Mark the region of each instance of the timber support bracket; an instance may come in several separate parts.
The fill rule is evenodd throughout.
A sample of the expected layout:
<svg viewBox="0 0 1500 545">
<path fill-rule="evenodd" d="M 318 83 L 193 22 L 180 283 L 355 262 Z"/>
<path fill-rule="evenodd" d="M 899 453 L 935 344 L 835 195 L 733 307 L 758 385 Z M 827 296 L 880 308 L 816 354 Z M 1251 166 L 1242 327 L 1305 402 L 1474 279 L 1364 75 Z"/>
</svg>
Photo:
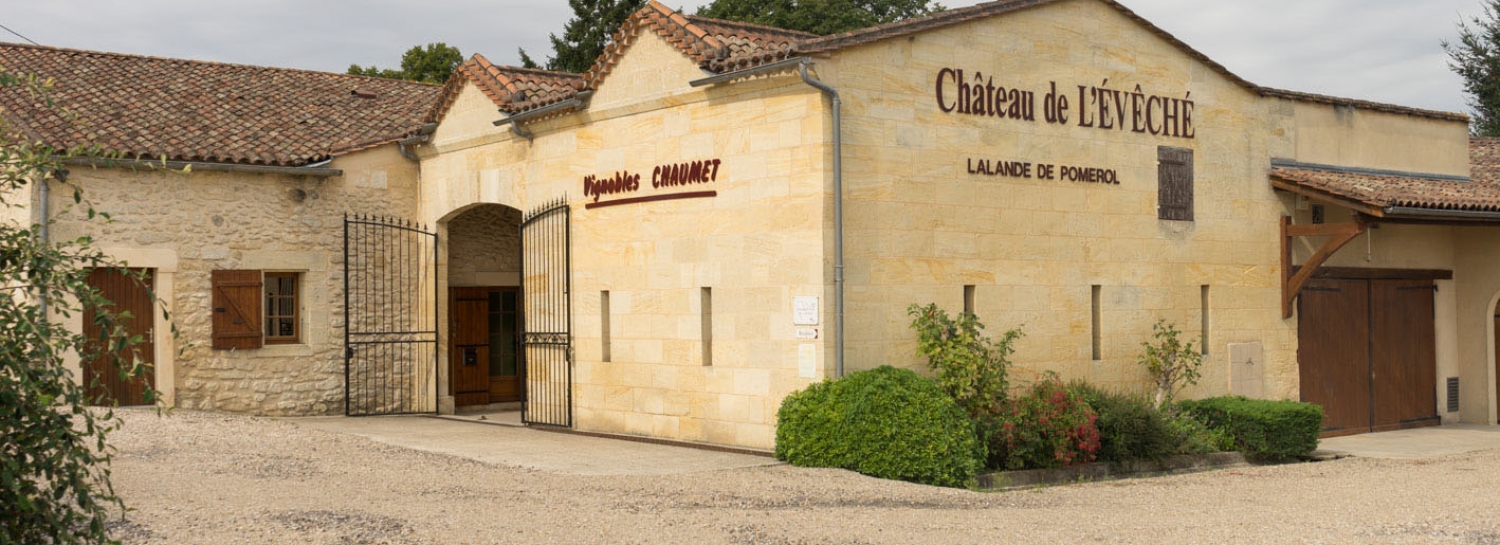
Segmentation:
<svg viewBox="0 0 1500 545">
<path fill-rule="evenodd" d="M 1362 219 L 1347 223 L 1329 224 L 1293 225 L 1291 217 L 1283 216 L 1281 221 L 1282 311 L 1284 319 L 1293 317 L 1293 303 L 1305 285 L 1328 259 L 1341 248 L 1358 236 L 1368 230 L 1370 224 Z M 1293 271 L 1292 257 L 1293 241 L 1297 237 L 1329 237 L 1302 266 Z"/>
</svg>

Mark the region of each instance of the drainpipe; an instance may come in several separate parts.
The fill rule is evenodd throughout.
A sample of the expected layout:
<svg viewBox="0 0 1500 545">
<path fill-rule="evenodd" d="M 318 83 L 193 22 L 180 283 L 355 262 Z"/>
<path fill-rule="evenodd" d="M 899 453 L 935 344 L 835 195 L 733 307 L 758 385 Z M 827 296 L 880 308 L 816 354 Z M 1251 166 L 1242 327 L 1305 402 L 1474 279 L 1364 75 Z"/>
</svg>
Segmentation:
<svg viewBox="0 0 1500 545">
<path fill-rule="evenodd" d="M 426 143 L 430 140 L 438 125 L 437 123 L 427 123 L 420 127 L 419 131 L 411 137 L 398 141 L 398 148 L 401 155 L 405 158 L 413 162 L 419 162 L 419 158 L 408 146 Z"/>
<path fill-rule="evenodd" d="M 837 90 L 823 82 L 810 76 L 808 72 L 810 61 L 804 60 L 799 66 L 799 74 L 804 82 L 830 97 L 832 105 L 833 173 L 834 195 L 834 235 L 835 257 L 834 273 L 835 291 L 835 337 L 836 377 L 843 377 L 845 373 L 845 334 L 844 330 L 845 316 L 844 302 L 845 272 L 843 238 L 842 146 L 841 129 L 841 99 Z"/>
<path fill-rule="evenodd" d="M 834 203 L 834 229 L 835 263 L 834 267 L 835 297 L 834 333 L 835 341 L 835 377 L 843 377 L 845 372 L 844 293 L 843 206 L 842 177 L 841 99 L 837 90 L 808 74 L 808 67 L 813 61 L 807 57 L 796 57 L 742 70 L 714 75 L 690 82 L 690 86 L 697 87 L 726 83 L 744 78 L 771 74 L 797 66 L 803 81 L 830 97 L 832 103 Z"/>
<path fill-rule="evenodd" d="M 39 219 L 38 236 L 41 246 L 46 247 L 50 244 L 50 180 L 44 178 L 38 186 L 38 209 Z M 38 297 L 38 305 L 40 313 L 40 323 L 45 326 L 48 322 L 48 305 L 45 295 Z M 65 169 L 56 169 L 51 175 L 61 182 L 66 182 L 69 172 Z"/>
</svg>

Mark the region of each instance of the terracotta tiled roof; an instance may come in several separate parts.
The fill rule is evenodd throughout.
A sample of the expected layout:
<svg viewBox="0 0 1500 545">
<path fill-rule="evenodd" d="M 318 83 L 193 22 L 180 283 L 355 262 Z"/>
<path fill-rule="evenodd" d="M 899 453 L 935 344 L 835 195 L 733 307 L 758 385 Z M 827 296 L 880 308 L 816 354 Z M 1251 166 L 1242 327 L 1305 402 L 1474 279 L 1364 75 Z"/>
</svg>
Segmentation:
<svg viewBox="0 0 1500 545">
<path fill-rule="evenodd" d="M 1394 207 L 1419 208 L 1440 211 L 1465 211 L 1500 212 L 1500 184 L 1474 180 L 1464 181 L 1434 177 L 1386 175 L 1304 168 L 1273 168 L 1270 175 L 1274 186 L 1316 196 L 1325 196 L 1333 200 L 1356 204 L 1379 216 Z"/>
<path fill-rule="evenodd" d="M 15 87 L 0 88 L 0 107 L 7 119 L 25 127 L 29 136 L 55 146 L 95 144 L 127 156 L 203 162 L 296 166 L 321 161 L 342 150 L 394 141 L 415 132 L 440 91 L 436 86 L 405 81 L 318 72 L 0 43 L 0 66 L 14 73 L 33 73 L 55 81 L 52 99 L 76 117 L 71 120 Z"/>
<path fill-rule="evenodd" d="M 624 23 L 612 42 L 587 74 L 586 88 L 595 90 L 632 44 L 638 29 L 643 26 L 651 29 L 707 71 L 721 73 L 745 69 L 794 57 L 826 54 L 844 49 L 1047 5 L 1063 0 L 999 0 L 940 12 L 930 15 L 833 35 L 820 36 L 777 28 L 684 15 L 651 0 Z M 1262 87 L 1251 83 L 1114 0 L 1097 0 L 1117 11 L 1229 80 L 1261 96 L 1328 104 L 1453 121 L 1468 122 L 1466 115 Z"/>
<path fill-rule="evenodd" d="M 467 61 L 459 65 L 443 89 L 441 97 L 426 117 L 426 122 L 438 122 L 446 113 L 466 82 L 473 82 L 502 112 L 513 113 L 541 107 L 575 97 L 583 87 L 584 77 L 579 74 L 494 65 L 481 55 L 476 54 Z"/>
<path fill-rule="evenodd" d="M 1500 138 L 1471 138 L 1470 145 L 1470 158 L 1471 178 L 1477 182 L 1496 185 L 1500 185 Z"/>
</svg>

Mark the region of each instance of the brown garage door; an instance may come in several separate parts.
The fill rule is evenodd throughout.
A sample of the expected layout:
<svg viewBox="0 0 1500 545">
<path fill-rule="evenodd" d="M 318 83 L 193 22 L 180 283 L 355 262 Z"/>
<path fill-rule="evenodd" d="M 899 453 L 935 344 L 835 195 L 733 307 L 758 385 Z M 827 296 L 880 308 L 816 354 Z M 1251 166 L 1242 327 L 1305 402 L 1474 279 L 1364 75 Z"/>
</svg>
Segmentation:
<svg viewBox="0 0 1500 545">
<path fill-rule="evenodd" d="M 1302 399 L 1325 407 L 1324 435 L 1342 435 L 1437 424 L 1435 340 L 1433 301 L 1434 283 L 1424 280 L 1313 279 L 1303 291 L 1299 302 L 1299 363 Z"/>
</svg>

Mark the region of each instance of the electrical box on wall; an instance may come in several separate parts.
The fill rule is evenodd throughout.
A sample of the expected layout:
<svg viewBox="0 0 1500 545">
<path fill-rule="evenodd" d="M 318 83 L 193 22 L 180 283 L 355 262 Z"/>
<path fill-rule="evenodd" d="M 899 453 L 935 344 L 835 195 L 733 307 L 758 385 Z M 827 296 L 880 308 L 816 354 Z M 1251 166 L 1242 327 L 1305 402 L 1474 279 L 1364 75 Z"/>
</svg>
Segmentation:
<svg viewBox="0 0 1500 545">
<path fill-rule="evenodd" d="M 1233 395 L 1240 395 L 1251 398 L 1259 398 L 1263 396 L 1264 365 L 1263 347 L 1261 343 L 1230 343 L 1228 349 L 1231 364 L 1230 375 L 1231 381 L 1230 390 Z"/>
</svg>

